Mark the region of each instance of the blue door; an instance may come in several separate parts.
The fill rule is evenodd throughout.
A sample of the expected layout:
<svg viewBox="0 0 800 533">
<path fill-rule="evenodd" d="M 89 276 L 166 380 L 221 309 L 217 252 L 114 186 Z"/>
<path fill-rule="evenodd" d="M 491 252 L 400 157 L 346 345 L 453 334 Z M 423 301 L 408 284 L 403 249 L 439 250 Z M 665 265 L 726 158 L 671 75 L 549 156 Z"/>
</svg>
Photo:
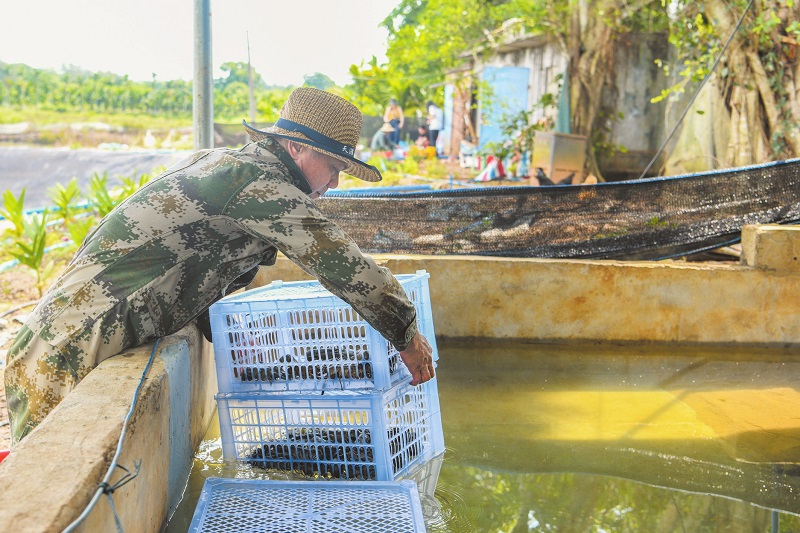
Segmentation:
<svg viewBox="0 0 800 533">
<path fill-rule="evenodd" d="M 479 149 L 483 150 L 489 143 L 501 143 L 505 141 L 501 128 L 508 118 L 528 109 L 528 95 L 529 69 L 525 67 L 487 67 L 483 68 L 481 75 L 482 85 L 480 107 L 480 121 L 478 134 L 479 140 Z"/>
</svg>

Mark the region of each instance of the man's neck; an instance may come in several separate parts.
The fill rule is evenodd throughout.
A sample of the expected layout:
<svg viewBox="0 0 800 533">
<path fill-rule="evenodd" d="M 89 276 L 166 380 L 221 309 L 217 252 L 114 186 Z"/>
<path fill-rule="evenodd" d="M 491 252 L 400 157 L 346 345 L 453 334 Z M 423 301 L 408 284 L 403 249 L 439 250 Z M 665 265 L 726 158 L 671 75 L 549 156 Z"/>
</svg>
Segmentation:
<svg viewBox="0 0 800 533">
<path fill-rule="evenodd" d="M 258 141 L 258 146 L 269 151 L 277 157 L 286 167 L 295 185 L 306 194 L 311 194 L 312 190 L 308 180 L 303 172 L 297 165 L 289 154 L 277 140 L 269 138 Z"/>
</svg>

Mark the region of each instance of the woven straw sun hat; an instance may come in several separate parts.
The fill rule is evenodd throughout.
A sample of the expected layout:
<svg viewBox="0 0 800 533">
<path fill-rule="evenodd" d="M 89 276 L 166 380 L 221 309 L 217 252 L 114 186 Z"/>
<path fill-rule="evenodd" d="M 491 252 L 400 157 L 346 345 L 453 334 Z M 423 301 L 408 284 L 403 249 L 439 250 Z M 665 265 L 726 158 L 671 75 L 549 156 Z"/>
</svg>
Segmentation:
<svg viewBox="0 0 800 533">
<path fill-rule="evenodd" d="M 355 148 L 360 136 L 363 118 L 358 108 L 346 100 L 331 93 L 308 87 L 294 89 L 281 109 L 279 120 L 271 127 L 265 130 L 259 130 L 242 121 L 250 138 L 255 142 L 271 137 L 283 138 L 302 143 L 317 151 L 335 158 L 347 164 L 343 172 L 363 180 L 371 182 L 381 181 L 382 176 L 376 168 L 361 161 L 355 157 Z"/>
</svg>

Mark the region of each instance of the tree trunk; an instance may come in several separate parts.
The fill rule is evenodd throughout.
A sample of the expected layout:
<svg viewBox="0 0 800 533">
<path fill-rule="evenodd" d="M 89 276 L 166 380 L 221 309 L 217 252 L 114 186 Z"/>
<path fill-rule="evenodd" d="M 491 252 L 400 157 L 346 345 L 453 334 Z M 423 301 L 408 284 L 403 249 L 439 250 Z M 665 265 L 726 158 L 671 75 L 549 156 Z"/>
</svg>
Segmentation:
<svg viewBox="0 0 800 533">
<path fill-rule="evenodd" d="M 727 61 L 734 85 L 731 91 L 730 107 L 733 130 L 732 145 L 727 152 L 732 156 L 730 162 L 734 166 L 761 162 L 779 157 L 797 157 L 800 153 L 800 134 L 796 121 L 789 114 L 794 115 L 800 107 L 794 81 L 798 72 L 796 62 L 791 62 L 785 57 L 782 78 L 772 85 L 785 88 L 786 95 L 776 94 L 770 83 L 770 75 L 779 77 L 780 71 L 767 72 L 753 36 L 739 31 L 729 46 Z M 706 3 L 710 17 L 714 20 L 720 37 L 724 42 L 735 28 L 737 13 L 732 13 L 725 0 L 711 0 Z M 796 7 L 777 10 L 784 23 L 776 29 L 772 39 L 776 44 L 772 52 L 785 56 L 789 45 L 777 32 L 800 15 L 800 9 Z M 772 139 L 784 141 L 786 147 L 777 154 L 771 144 Z M 721 99 L 725 97 L 723 84 L 718 84 Z M 788 100 L 782 108 L 780 102 L 783 95 Z M 741 120 L 746 120 L 746 124 L 741 124 Z M 769 5 L 763 9 L 772 9 Z M 749 13 L 750 18 L 756 13 Z"/>
<path fill-rule="evenodd" d="M 573 12 L 566 41 L 569 60 L 569 78 L 572 82 L 570 89 L 571 125 L 572 133 L 587 136 L 588 141 L 585 171 L 603 180 L 594 155 L 592 139 L 599 111 L 604 86 L 608 83 L 610 72 L 613 66 L 613 29 L 606 24 L 603 16 L 599 16 L 597 12 L 613 13 L 619 2 L 615 0 L 578 0 L 576 8 Z"/>
</svg>

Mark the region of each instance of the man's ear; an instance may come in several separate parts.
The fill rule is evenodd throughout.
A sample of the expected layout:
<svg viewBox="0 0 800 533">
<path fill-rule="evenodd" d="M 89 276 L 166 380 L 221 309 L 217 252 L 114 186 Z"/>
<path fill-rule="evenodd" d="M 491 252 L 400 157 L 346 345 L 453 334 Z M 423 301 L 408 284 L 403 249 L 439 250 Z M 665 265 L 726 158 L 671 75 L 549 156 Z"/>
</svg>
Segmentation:
<svg viewBox="0 0 800 533">
<path fill-rule="evenodd" d="M 289 155 L 295 160 L 302 152 L 305 148 L 302 143 L 298 143 L 293 141 L 288 141 L 286 144 L 286 150 Z"/>
</svg>

